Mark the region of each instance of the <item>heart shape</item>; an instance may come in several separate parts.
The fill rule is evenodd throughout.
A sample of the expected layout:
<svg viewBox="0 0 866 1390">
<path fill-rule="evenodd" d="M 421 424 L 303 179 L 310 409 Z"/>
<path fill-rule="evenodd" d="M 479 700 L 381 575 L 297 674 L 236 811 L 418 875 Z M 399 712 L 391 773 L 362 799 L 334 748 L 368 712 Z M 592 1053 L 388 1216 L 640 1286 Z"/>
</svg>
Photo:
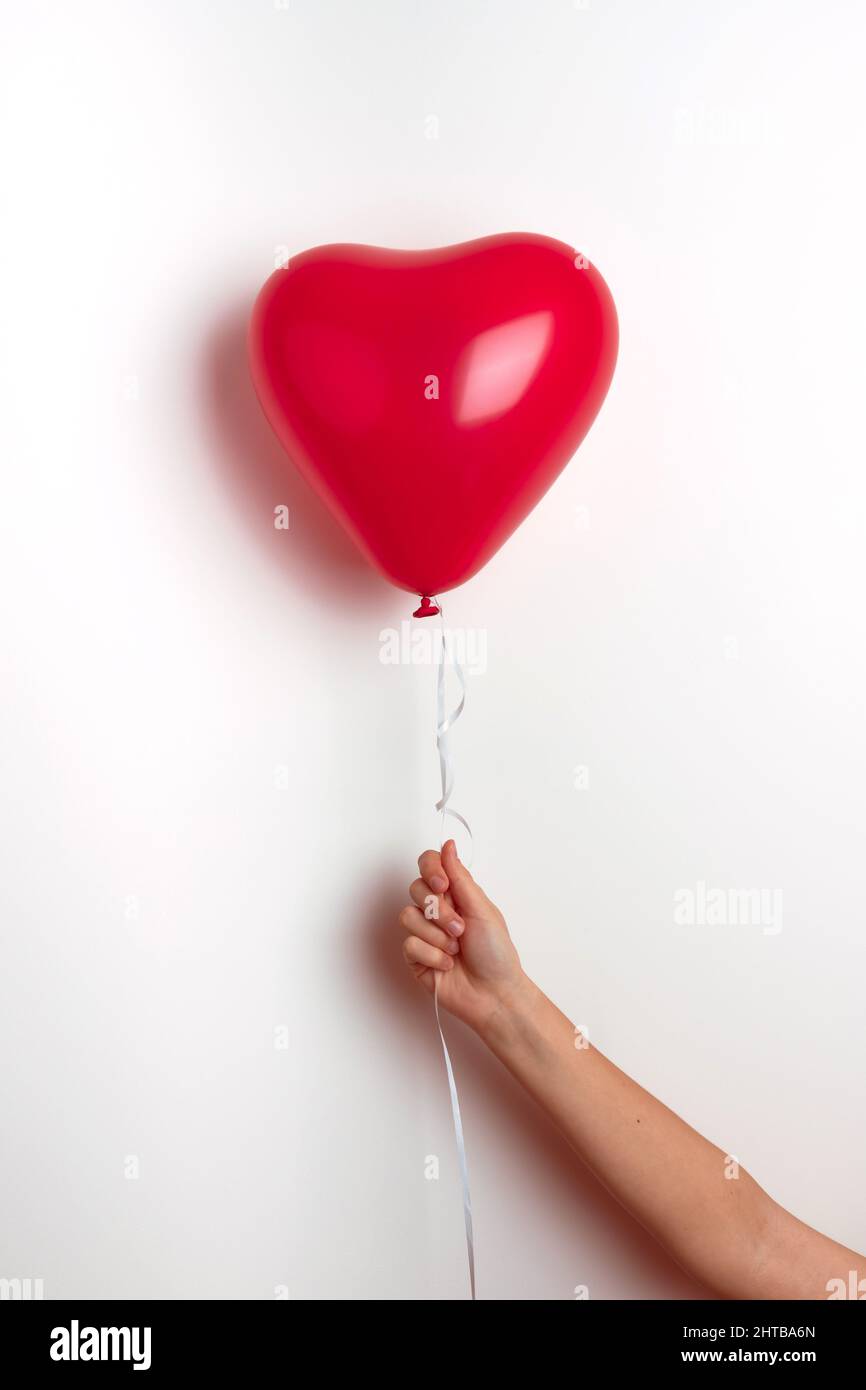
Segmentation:
<svg viewBox="0 0 866 1390">
<path fill-rule="evenodd" d="M 395 585 L 426 597 L 462 584 L 487 562 L 542 497 L 585 436 L 607 392 L 616 360 L 618 333 L 614 303 L 600 272 L 562 242 L 531 234 L 503 234 L 431 251 L 411 252 L 352 245 L 321 246 L 299 255 L 271 276 L 256 299 L 248 344 L 254 386 L 280 442 L 372 563 Z"/>
</svg>

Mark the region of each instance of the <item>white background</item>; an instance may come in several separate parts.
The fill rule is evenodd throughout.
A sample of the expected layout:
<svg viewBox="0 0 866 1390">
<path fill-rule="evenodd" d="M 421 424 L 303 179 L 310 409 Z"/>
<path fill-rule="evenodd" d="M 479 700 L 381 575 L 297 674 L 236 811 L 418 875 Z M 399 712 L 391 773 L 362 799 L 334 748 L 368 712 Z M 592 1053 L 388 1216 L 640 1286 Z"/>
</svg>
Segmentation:
<svg viewBox="0 0 866 1390">
<path fill-rule="evenodd" d="M 380 663 L 380 632 L 409 618 L 412 602 L 369 571 L 280 453 L 248 385 L 243 331 L 252 299 L 281 253 L 337 239 L 421 248 L 504 230 L 541 231 L 583 248 L 605 274 L 620 309 L 621 357 L 607 404 L 576 459 L 506 549 L 447 605 L 451 626 L 484 630 L 489 651 L 456 736 L 459 806 L 474 824 L 477 875 L 506 912 L 527 969 L 610 1056 L 743 1164 L 797 1215 L 858 1249 L 865 1247 L 863 1086 L 864 564 L 862 9 L 854 3 L 457 3 L 93 0 L 4 7 L 2 224 L 2 853 L 0 1276 L 43 1278 L 46 1296 L 295 1298 L 460 1299 L 466 1292 L 462 1221 L 446 1087 L 429 1002 L 403 971 L 395 922 L 420 849 L 437 834 L 431 671 Z M 607 1197 L 472 1037 L 451 1022 L 471 1163 L 481 1298 L 652 1298 L 702 1295 Z M 783 928 L 674 925 L 674 893 L 698 885 L 782 890 Z M 276 504 L 291 506 L 291 531 L 273 530 Z M 440 1181 L 424 1180 L 429 1154 L 441 1157 Z"/>
</svg>

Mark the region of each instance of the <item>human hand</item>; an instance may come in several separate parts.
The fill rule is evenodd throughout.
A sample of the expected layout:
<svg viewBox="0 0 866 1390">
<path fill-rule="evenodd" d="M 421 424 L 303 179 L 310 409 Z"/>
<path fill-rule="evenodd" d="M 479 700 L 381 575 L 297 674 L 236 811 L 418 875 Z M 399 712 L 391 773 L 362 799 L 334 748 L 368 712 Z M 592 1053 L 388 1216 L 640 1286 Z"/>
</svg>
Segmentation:
<svg viewBox="0 0 866 1390">
<path fill-rule="evenodd" d="M 459 859 L 454 841 L 448 840 L 440 853 L 429 849 L 418 858 L 421 876 L 410 885 L 409 895 L 413 903 L 401 912 L 399 922 L 406 935 L 403 946 L 404 959 L 416 978 L 431 994 L 438 973 L 440 1004 L 482 1036 L 498 1012 L 508 1005 L 525 981 L 519 959 L 501 912 L 488 898 Z"/>
</svg>

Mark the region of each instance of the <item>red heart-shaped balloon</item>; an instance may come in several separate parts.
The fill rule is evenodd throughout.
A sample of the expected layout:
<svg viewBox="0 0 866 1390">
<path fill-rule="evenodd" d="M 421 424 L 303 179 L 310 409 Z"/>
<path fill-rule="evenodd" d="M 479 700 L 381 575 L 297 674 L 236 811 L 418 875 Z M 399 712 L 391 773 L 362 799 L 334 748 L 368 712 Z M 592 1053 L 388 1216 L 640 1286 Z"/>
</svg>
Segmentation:
<svg viewBox="0 0 866 1390">
<path fill-rule="evenodd" d="M 438 594 L 467 580 L 491 557 L 544 494 L 582 440 L 600 407 L 613 374 L 618 338 L 616 313 L 609 290 L 597 270 L 563 243 L 534 234 L 504 234 L 431 251 L 408 252 L 353 245 L 320 246 L 297 256 L 268 279 L 253 308 L 249 342 L 253 380 L 263 408 L 284 447 L 366 555 L 392 583 L 423 596 Z"/>
</svg>

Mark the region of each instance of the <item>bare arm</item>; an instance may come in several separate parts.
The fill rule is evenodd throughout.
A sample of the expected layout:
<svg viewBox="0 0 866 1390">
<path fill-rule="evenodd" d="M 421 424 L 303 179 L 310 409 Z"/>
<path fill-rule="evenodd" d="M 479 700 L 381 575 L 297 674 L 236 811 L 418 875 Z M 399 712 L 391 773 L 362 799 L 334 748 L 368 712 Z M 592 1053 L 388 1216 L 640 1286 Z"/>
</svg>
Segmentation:
<svg viewBox="0 0 866 1390">
<path fill-rule="evenodd" d="M 473 1028 L 560 1129 L 574 1150 L 605 1186 L 688 1273 L 722 1298 L 826 1299 L 835 1286 L 830 1281 L 866 1280 L 866 1259 L 802 1223 L 775 1202 L 742 1168 L 734 1177 L 727 1156 L 626 1075 L 584 1039 L 558 1009 L 524 974 L 502 916 L 459 861 L 450 840 L 441 854 L 428 850 L 419 861 L 422 876 L 409 890 L 414 904 L 400 916 L 407 935 L 403 953 L 419 981 L 432 991 L 434 969 L 440 973 L 440 1002 Z"/>
</svg>

